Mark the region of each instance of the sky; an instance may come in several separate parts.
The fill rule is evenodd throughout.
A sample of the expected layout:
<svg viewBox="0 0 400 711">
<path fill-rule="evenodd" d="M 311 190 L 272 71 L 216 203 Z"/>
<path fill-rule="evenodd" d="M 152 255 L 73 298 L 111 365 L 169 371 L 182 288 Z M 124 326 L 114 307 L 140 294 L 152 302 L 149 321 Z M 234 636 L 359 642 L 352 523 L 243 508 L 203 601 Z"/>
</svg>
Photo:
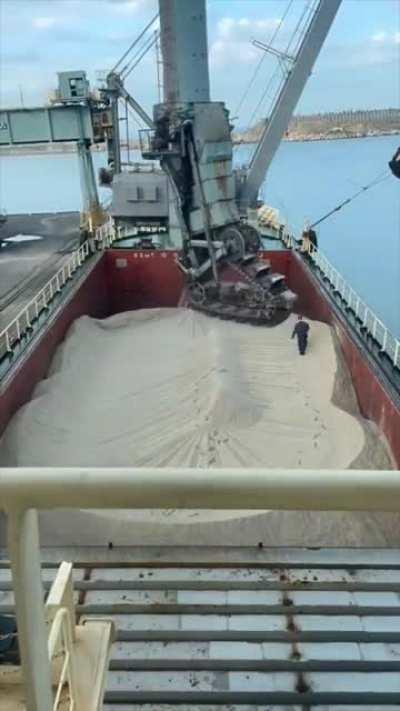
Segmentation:
<svg viewBox="0 0 400 711">
<path fill-rule="evenodd" d="M 99 75 L 112 67 L 158 9 L 156 0 L 0 0 L 0 106 L 41 105 L 47 102 L 50 91 L 56 87 L 58 70 L 85 69 L 94 84 Z M 304 114 L 348 109 L 362 109 L 400 106 L 400 2 L 396 0 L 343 0 L 333 25 L 295 112 Z M 251 43 L 254 38 L 268 43 L 276 32 L 274 47 L 282 51 L 287 50 L 293 30 L 310 4 L 310 0 L 207 0 L 209 51 L 212 99 L 225 101 L 237 126 L 245 126 L 267 114 L 282 74 L 277 58 L 265 54 Z M 157 100 L 156 54 L 153 48 L 130 75 L 126 85 L 135 98 L 151 113 L 151 107 Z M 256 68 L 262 56 L 264 58 L 250 86 Z M 286 12 L 285 23 L 280 23 Z"/>
</svg>

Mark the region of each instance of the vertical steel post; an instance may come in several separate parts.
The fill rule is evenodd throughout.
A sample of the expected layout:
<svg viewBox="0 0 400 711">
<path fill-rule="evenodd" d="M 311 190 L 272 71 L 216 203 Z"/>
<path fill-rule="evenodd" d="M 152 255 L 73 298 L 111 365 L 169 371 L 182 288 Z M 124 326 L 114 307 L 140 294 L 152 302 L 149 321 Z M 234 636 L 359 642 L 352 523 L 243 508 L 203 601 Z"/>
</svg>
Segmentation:
<svg viewBox="0 0 400 711">
<path fill-rule="evenodd" d="M 206 12 L 205 0 L 159 0 L 161 40 L 162 45 L 164 102 L 170 103 L 201 102 L 206 102 L 210 101 Z"/>
<path fill-rule="evenodd" d="M 41 577 L 41 567 L 37 511 L 32 509 L 25 510 L 8 511 L 8 546 L 10 555 L 13 585 L 16 609 L 18 637 L 25 691 L 27 711 L 52 711 L 53 703 L 51 680 L 51 671 L 48 653 L 47 636 L 44 612 L 44 594 Z"/>
<path fill-rule="evenodd" d="M 113 132 L 112 145 L 113 173 L 117 174 L 121 173 L 121 158 L 120 137 L 119 114 L 118 95 L 115 91 L 111 98 L 111 111 Z"/>
<path fill-rule="evenodd" d="M 91 151 L 90 148 L 90 144 L 85 141 L 78 141 L 78 156 L 80 172 L 82 198 L 83 202 L 83 211 L 89 213 L 99 208 L 99 200 L 95 175 Z"/>
<path fill-rule="evenodd" d="M 160 104 L 163 97 L 163 88 L 161 79 L 162 57 L 161 53 L 160 40 L 158 31 L 155 32 L 156 41 L 155 45 L 156 59 L 157 80 L 158 96 L 158 100 Z"/>
</svg>

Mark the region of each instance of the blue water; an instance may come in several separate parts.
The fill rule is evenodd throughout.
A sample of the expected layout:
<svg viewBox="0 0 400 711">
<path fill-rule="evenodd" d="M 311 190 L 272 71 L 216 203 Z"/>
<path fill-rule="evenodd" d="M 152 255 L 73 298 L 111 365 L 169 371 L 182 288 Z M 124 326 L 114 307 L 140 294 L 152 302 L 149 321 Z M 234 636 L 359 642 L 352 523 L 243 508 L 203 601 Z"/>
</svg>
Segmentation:
<svg viewBox="0 0 400 711">
<path fill-rule="evenodd" d="M 318 227 L 319 246 L 332 262 L 393 332 L 400 337 L 400 182 L 390 175 L 385 181 L 359 197 Z M 313 222 L 383 172 L 400 142 L 399 136 L 302 143 L 282 143 L 272 164 L 262 193 L 266 202 L 278 208 L 295 233 L 300 233 L 307 219 Z M 49 156 L 2 157 L 0 171 L 0 207 L 10 213 L 73 210 L 80 208 L 80 194 L 78 160 L 75 154 Z M 237 163 L 246 162 L 251 151 L 250 146 L 241 146 L 236 153 Z M 94 154 L 96 169 L 105 163 L 105 153 Z M 104 188 L 100 193 L 103 200 L 110 199 L 110 191 Z"/>
</svg>

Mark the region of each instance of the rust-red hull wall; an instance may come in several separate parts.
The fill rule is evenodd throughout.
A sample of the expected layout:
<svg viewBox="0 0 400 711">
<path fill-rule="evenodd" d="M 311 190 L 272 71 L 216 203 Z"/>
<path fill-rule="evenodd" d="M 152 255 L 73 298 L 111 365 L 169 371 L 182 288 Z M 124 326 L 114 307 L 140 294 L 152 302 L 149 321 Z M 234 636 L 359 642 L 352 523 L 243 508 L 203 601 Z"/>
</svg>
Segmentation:
<svg viewBox="0 0 400 711">
<path fill-rule="evenodd" d="M 357 395 L 361 412 L 364 416 L 376 423 L 380 431 L 384 433 L 390 445 L 397 466 L 400 470 L 400 411 L 391 400 L 367 361 L 363 359 L 358 348 L 338 321 L 334 318 L 334 323 L 352 378 Z"/>
<path fill-rule="evenodd" d="M 178 306 L 184 282 L 182 273 L 176 263 L 176 252 L 138 251 L 115 249 L 106 253 L 111 312 L 116 313 L 134 308 L 169 307 Z M 281 251 L 263 252 L 263 257 L 270 260 L 273 270 L 288 275 L 291 261 L 291 252 Z"/>
<path fill-rule="evenodd" d="M 302 314 L 309 319 L 322 321 L 326 323 L 331 323 L 332 315 L 332 309 L 328 301 L 324 296 L 300 257 L 291 252 L 290 254 L 291 258 L 289 268 L 287 274 L 287 281 L 288 285 L 298 296 L 295 306 L 296 313 Z"/>
<path fill-rule="evenodd" d="M 176 263 L 176 252 L 137 251 L 116 249 L 106 252 L 108 282 L 111 313 L 117 313 L 128 310 L 141 308 L 164 307 L 173 307 L 178 304 L 183 285 L 183 275 Z"/>
<path fill-rule="evenodd" d="M 357 396 L 361 413 L 366 418 L 372 420 L 385 435 L 389 443 L 397 465 L 400 469 L 400 412 L 382 385 L 374 369 L 357 345 L 347 325 L 336 314 L 309 270 L 298 255 L 293 254 L 288 274 L 288 285 L 299 295 L 296 310 L 311 319 L 315 319 L 328 323 L 334 327 L 337 334 L 350 371 Z"/>
<path fill-rule="evenodd" d="M 45 377 L 48 371 L 52 358 L 57 347 L 63 339 L 68 329 L 74 320 L 85 314 L 89 314 L 94 317 L 103 318 L 109 314 L 109 307 L 106 277 L 106 264 L 104 256 L 90 273 L 83 283 L 61 311 L 53 323 L 43 334 L 35 349 L 22 361 L 13 378 L 6 385 L 0 396 L 0 437 L 9 420 L 21 406 L 28 402 L 37 383 Z"/>
</svg>

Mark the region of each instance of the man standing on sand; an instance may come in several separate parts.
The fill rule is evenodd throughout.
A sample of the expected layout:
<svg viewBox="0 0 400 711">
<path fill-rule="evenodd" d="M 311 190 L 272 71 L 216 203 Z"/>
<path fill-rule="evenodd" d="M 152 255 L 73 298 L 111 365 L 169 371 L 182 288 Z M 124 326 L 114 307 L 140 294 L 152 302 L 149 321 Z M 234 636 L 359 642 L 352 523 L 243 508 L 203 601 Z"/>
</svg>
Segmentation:
<svg viewBox="0 0 400 711">
<path fill-rule="evenodd" d="M 300 355 L 305 355 L 306 349 L 307 349 L 308 335 L 310 328 L 309 324 L 305 321 L 301 315 L 299 315 L 298 320 L 293 330 L 291 338 L 293 339 L 296 335 Z"/>
</svg>

